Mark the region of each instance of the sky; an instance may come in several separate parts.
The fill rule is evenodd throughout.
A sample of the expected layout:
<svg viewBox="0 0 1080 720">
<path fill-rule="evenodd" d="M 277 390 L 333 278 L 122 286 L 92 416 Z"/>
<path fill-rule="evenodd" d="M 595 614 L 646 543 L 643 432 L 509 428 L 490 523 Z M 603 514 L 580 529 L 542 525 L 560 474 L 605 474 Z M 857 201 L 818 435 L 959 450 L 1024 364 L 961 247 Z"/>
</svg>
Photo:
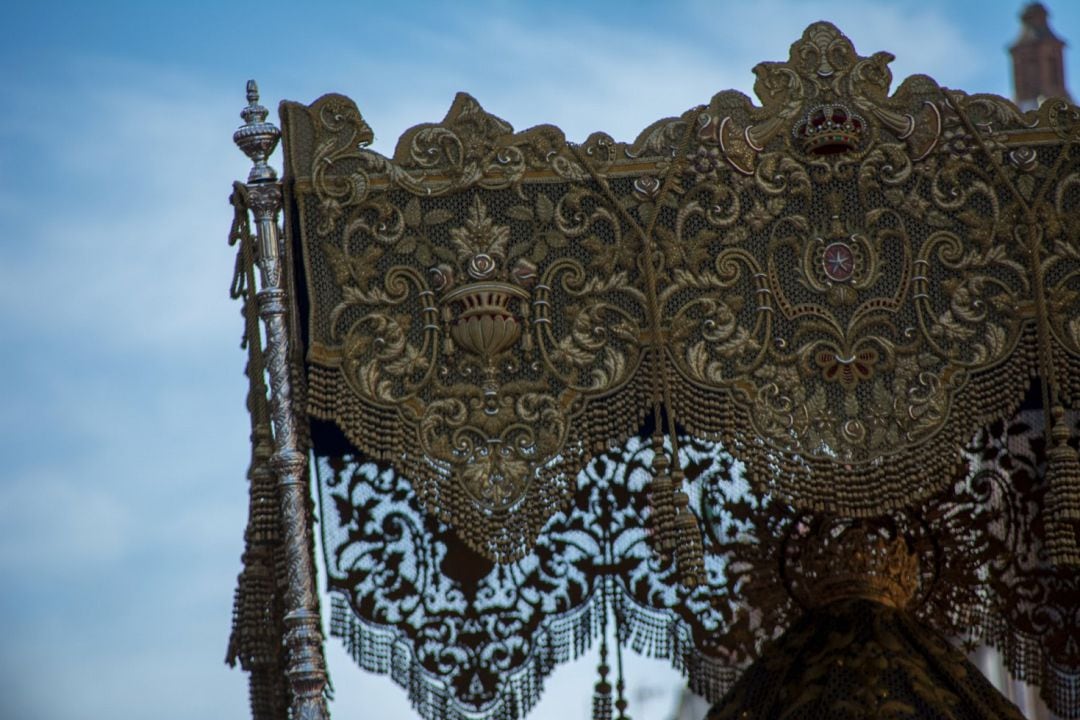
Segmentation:
<svg viewBox="0 0 1080 720">
<path fill-rule="evenodd" d="M 730 87 L 752 94 L 752 67 L 761 60 L 783 60 L 806 24 L 824 18 L 838 24 L 864 56 L 883 49 L 895 53 L 894 78 L 925 72 L 950 88 L 1010 95 L 1011 74 L 1006 48 L 1019 31 L 1018 0 L 665 2 L 337 2 L 11 2 L 0 22 L 0 399 L 0 718 L 31 720 L 238 718 L 247 716 L 247 677 L 223 665 L 247 508 L 247 423 L 239 308 L 227 298 L 234 257 L 226 242 L 230 182 L 246 177 L 249 163 L 231 142 L 248 78 L 256 78 L 270 109 L 282 98 L 308 102 L 329 91 L 353 97 L 376 134 L 375 149 L 388 154 L 407 126 L 442 119 L 456 91 L 464 90 L 519 129 L 554 122 L 576 141 L 599 129 L 625 141 L 658 118 L 677 114 Z M 330 708 L 335 718 L 410 719 L 405 693 L 386 678 L 362 672 L 331 638 L 327 656 L 337 695 Z M 587 658 L 557 670 L 531 720 L 586 718 L 595 660 Z M 679 676 L 661 662 L 642 659 L 630 665 L 631 715 L 637 720 L 668 720 Z M 1057 34 L 1080 43 L 1080 2 L 1047 1 Z M 1070 49 L 1065 72 L 1075 95 L 1080 94 L 1080 52 Z"/>
</svg>

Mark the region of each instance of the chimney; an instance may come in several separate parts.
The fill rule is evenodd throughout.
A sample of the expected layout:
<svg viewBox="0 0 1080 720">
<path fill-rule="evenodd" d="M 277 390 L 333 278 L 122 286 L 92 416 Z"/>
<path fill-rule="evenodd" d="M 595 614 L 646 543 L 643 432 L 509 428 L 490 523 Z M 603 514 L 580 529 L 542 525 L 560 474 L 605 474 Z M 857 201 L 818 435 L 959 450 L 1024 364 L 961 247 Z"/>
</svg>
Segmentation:
<svg viewBox="0 0 1080 720">
<path fill-rule="evenodd" d="M 1063 97 L 1071 100 L 1065 85 L 1063 54 L 1065 43 L 1055 35 L 1048 25 L 1048 11 L 1041 3 L 1035 2 L 1026 6 L 1020 16 L 1022 23 L 1020 36 L 1010 49 L 1013 62 L 1014 82 L 1014 97 L 1021 110 L 1035 109 L 1044 99 L 1051 97 Z"/>
</svg>

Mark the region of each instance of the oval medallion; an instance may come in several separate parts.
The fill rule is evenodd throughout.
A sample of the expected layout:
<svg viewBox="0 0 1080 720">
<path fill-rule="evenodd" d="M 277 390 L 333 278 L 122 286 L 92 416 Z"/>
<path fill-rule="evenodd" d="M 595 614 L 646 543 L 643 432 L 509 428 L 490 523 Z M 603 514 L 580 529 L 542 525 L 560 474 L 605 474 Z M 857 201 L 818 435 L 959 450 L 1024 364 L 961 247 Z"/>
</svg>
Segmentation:
<svg viewBox="0 0 1080 720">
<path fill-rule="evenodd" d="M 854 271 L 854 255 L 852 249 L 844 242 L 834 242 L 826 247 L 822 259 L 824 272 L 828 278 L 836 282 L 845 282 L 851 279 Z"/>
</svg>

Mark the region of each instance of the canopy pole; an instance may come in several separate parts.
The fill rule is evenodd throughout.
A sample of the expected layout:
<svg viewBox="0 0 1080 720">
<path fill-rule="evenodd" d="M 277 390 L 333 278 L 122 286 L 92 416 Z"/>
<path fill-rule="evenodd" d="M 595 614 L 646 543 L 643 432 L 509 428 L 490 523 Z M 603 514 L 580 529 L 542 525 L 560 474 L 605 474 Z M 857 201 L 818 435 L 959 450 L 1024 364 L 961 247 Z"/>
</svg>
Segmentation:
<svg viewBox="0 0 1080 720">
<path fill-rule="evenodd" d="M 258 249 L 256 261 L 260 271 L 261 288 L 257 294 L 259 313 L 266 331 L 266 366 L 270 384 L 271 414 L 275 450 L 269 462 L 277 475 L 280 492 L 280 509 L 286 561 L 285 624 L 286 671 L 291 691 L 291 717 L 295 720 L 327 720 L 329 716 L 326 700 L 327 677 L 315 576 L 308 489 L 305 480 L 307 457 L 300 449 L 288 360 L 290 352 L 286 323 L 287 297 L 283 275 L 282 251 L 277 222 L 282 205 L 282 188 L 275 171 L 265 162 L 278 143 L 281 130 L 266 121 L 267 109 L 258 104 L 259 95 L 256 83 L 252 80 L 247 83 L 248 106 L 240 113 L 245 122 L 234 134 L 234 141 L 254 163 L 246 185 L 256 226 Z"/>
</svg>

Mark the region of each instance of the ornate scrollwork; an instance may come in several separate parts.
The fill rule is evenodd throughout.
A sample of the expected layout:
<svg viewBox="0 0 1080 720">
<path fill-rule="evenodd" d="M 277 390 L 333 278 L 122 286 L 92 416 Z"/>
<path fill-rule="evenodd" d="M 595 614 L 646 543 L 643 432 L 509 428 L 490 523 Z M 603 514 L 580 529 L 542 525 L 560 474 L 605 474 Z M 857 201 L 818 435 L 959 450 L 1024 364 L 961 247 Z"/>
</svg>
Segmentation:
<svg viewBox="0 0 1080 720">
<path fill-rule="evenodd" d="M 701 113 L 673 207 L 662 212 L 656 235 L 687 251 L 670 257 L 661 285 L 661 314 L 674 341 L 667 349 L 680 380 L 674 394 L 677 416 L 693 430 L 723 437 L 731 447 L 745 447 L 749 473 L 794 502 L 860 514 L 903 503 L 939 487 L 956 461 L 955 446 L 996 413 L 1020 403 L 1029 379 L 1016 366 L 1034 342 L 1026 313 L 1033 294 L 1026 248 L 1013 240 L 1009 190 L 994 171 L 1002 141 L 996 129 L 974 139 L 957 109 L 962 104 L 920 78 L 889 98 L 888 54 L 861 59 L 832 25 L 816 24 L 794 45 L 789 62 L 759 64 L 757 91 L 765 107 L 754 109 L 742 97 L 721 94 Z M 914 139 L 921 120 L 931 124 L 933 138 Z M 1011 399 L 986 403 L 991 384 Z M 700 388 L 715 396 L 715 404 L 693 399 Z"/>
<path fill-rule="evenodd" d="M 862 58 L 832 24 L 816 23 L 792 46 L 788 61 L 757 66 L 759 108 L 736 93 L 720 93 L 708 105 L 656 123 L 627 145 L 599 133 L 575 147 L 547 125 L 520 134 L 465 95 L 458 95 L 444 121 L 407 131 L 391 160 L 361 147 L 371 134 L 354 105 L 339 96 L 325 96 L 309 108 L 286 103 L 286 124 L 300 140 L 290 147 L 300 228 L 314 228 L 305 246 L 309 276 L 313 415 L 338 421 L 356 444 L 372 453 L 420 457 L 403 461 L 440 488 L 423 492 L 443 515 L 479 527 L 532 493 L 562 486 L 595 448 L 620 442 L 658 404 L 693 432 L 722 439 L 746 462 L 751 480 L 802 507 L 823 507 L 858 515 L 899 506 L 940 489 L 959 459 L 956 448 L 988 421 L 1013 410 L 1028 391 L 1034 355 L 1042 356 L 1039 372 L 1073 398 L 1080 336 L 1072 238 L 1075 117 L 1052 103 L 1037 116 L 1024 116 L 1005 100 L 943 90 L 926 77 L 910 78 L 891 96 L 888 52 Z M 527 549 L 539 527 L 494 554 L 511 558 Z M 1046 357 L 1069 369 L 1049 379 Z M 468 498 L 457 498 L 453 477 L 469 486 Z M 392 448 L 375 430 L 394 425 Z M 369 423 L 353 408 L 377 406 Z M 615 414 L 598 412 L 597 399 L 609 401 Z M 485 545 L 479 530 L 469 544 Z"/>
<path fill-rule="evenodd" d="M 331 588 L 337 592 L 332 632 L 346 638 L 364 664 L 388 669 L 390 643 L 407 648 L 404 682 L 428 718 L 462 718 L 478 711 L 524 713 L 534 704 L 553 662 L 581 654 L 598 632 L 603 593 L 608 593 L 625 625 L 662 653 L 673 634 L 646 632 L 650 623 L 685 637 L 708 638 L 726 622 L 703 588 L 691 595 L 668 587 L 672 568 L 658 567 L 645 539 L 646 500 L 640 490 L 647 479 L 652 450 L 641 442 L 625 453 L 611 451 L 594 460 L 576 480 L 573 503 L 550 520 L 533 554 L 499 568 L 461 545 L 452 530 L 423 512 L 409 482 L 388 467 L 344 457 L 321 461 L 323 528 Z M 707 479 L 731 472 L 731 462 L 710 463 L 711 447 L 687 446 L 683 456 L 693 482 L 705 488 Z M 733 671 L 715 660 L 699 658 L 701 685 L 727 686 Z M 708 483 L 714 507 L 723 502 L 722 483 Z M 687 660 L 693 659 L 692 645 L 685 646 Z"/>
<path fill-rule="evenodd" d="M 632 381 L 641 361 L 646 299 L 631 275 L 638 272 L 633 242 L 612 200 L 586 185 L 521 185 L 525 170 L 576 174 L 557 158 L 578 162 L 565 148 L 553 151 L 548 130 L 515 135 L 504 122 L 483 112 L 472 99 L 460 95 L 443 124 L 417 128 L 402 139 L 392 166 L 363 149 L 344 150 L 361 131 L 359 113 L 341 109 L 335 95 L 302 112 L 322 150 L 311 157 L 311 191 L 301 211 L 322 239 L 308 250 L 315 287 L 311 345 L 313 415 L 340 420 L 353 443 L 374 455 L 389 453 L 410 458 L 430 508 L 462 529 L 466 542 L 492 557 L 510 561 L 528 550 L 545 520 L 567 500 L 566 472 L 575 472 L 586 459 L 583 448 L 613 442 L 619 432 L 589 403 L 598 398 L 643 393 Z M 349 395 L 403 428 L 392 446 L 359 416 L 341 412 L 339 392 Z M 440 177 L 458 188 L 475 188 L 455 195 Z"/>
<path fill-rule="evenodd" d="M 576 146 L 550 125 L 519 132 L 459 94 L 443 121 L 408 130 L 390 158 L 366 148 L 372 133 L 351 100 L 332 94 L 309 106 L 284 104 L 287 223 L 300 254 L 308 414 L 331 423 L 315 451 L 369 469 L 348 479 L 340 462 L 322 493 L 340 514 L 333 581 L 362 623 L 338 609 L 339 632 L 374 643 L 379 632 L 407 639 L 417 672 L 451 678 L 441 696 L 469 710 L 495 707 L 506 692 L 531 694 L 551 662 L 581 650 L 538 617 L 559 612 L 578 639 L 596 631 L 588 612 L 600 575 L 619 585 L 614 606 L 632 643 L 664 653 L 675 643 L 699 686 L 714 693 L 798 612 L 799 587 L 781 567 L 814 523 L 872 523 L 885 514 L 921 562 L 914 614 L 948 633 L 970 626 L 995 643 L 1053 636 L 1034 673 L 1049 686 L 1055 708 L 1075 708 L 1075 676 L 1046 670 L 1067 655 L 1071 617 L 1059 605 L 1072 591 L 1058 565 L 1079 561 L 1080 490 L 1075 427 L 1065 424 L 1080 398 L 1080 155 L 1080 110 L 1056 100 L 1029 114 L 1000 98 L 944 90 L 924 75 L 905 80 L 892 94 L 888 52 L 862 57 L 833 25 L 816 22 L 792 46 L 789 60 L 755 67 L 760 107 L 734 91 L 648 128 L 629 144 L 597 132 Z M 1047 407 L 1045 481 L 964 469 L 971 437 L 1015 414 L 1037 378 Z M 1028 581 L 1054 588 L 1019 613 L 997 603 Z M 594 565 L 605 534 L 623 537 L 619 570 Z M 720 442 L 743 466 L 738 476 L 703 469 L 721 455 L 705 443 Z M 1001 529 L 1031 521 L 1050 539 L 1041 550 Z M 652 534 L 664 558 L 647 554 L 646 527 Z M 424 558 L 393 577 L 408 552 Z M 498 607 L 495 598 L 514 598 L 514 610 Z M 647 453 L 635 438 L 654 435 Z"/>
<path fill-rule="evenodd" d="M 703 527 L 706 582 L 691 590 L 678 586 L 672 565 L 658 562 L 648 545 L 646 486 L 653 461 L 653 448 L 639 440 L 595 458 L 577 479 L 573 504 L 548 522 L 533 554 L 500 568 L 462 546 L 453 530 L 424 512 L 410 482 L 387 466 L 347 457 L 320 460 L 322 521 L 330 585 L 336 596 L 332 632 L 342 637 L 365 667 L 395 674 L 427 717 L 454 718 L 481 711 L 497 714 L 512 706 L 525 713 L 538 696 L 552 659 L 574 658 L 599 632 L 600 592 L 605 586 L 624 630 L 623 642 L 643 652 L 669 658 L 687 673 L 691 687 L 717 702 L 747 665 L 807 610 L 858 597 L 906 609 L 923 626 L 970 643 L 989 642 L 1004 650 L 1014 674 L 1059 690 L 1047 700 L 1064 716 L 1080 711 L 1066 689 L 1076 682 L 1076 631 L 1073 575 L 1040 563 L 1040 465 L 1045 463 L 1036 413 L 1027 413 L 982 431 L 966 448 L 970 468 L 952 478 L 950 489 L 913 508 L 869 521 L 803 512 L 753 493 L 741 479 L 739 466 L 718 446 L 682 438 L 680 457 L 694 501 L 691 507 Z"/>
<path fill-rule="evenodd" d="M 946 635 L 997 644 L 1017 676 L 1036 681 L 1057 715 L 1080 717 L 1078 578 L 1067 563 L 1080 561 L 1080 469 L 1076 412 L 1080 396 L 1080 109 L 1055 99 L 1026 114 L 1003 98 L 947 91 L 924 76 L 907 79 L 891 94 L 890 54 L 861 57 L 834 26 L 816 22 L 794 43 L 787 61 L 756 66 L 758 105 L 733 91 L 649 127 L 630 143 L 597 132 L 577 146 L 546 124 L 521 133 L 459 94 L 442 122 L 413 127 L 388 159 L 367 147 L 374 134 L 350 99 L 336 94 L 282 108 L 287 170 L 279 188 L 265 159 L 277 136 L 254 99 L 240 141 L 257 166 L 246 196 L 266 245 L 246 251 L 265 266 L 270 375 L 273 381 L 282 527 L 293 533 L 288 557 L 274 558 L 295 585 L 284 598 L 303 611 L 283 617 L 299 705 L 319 707 L 323 667 L 305 542 L 302 454 L 308 430 L 318 462 L 329 585 L 338 593 L 332 626 L 363 665 L 395 675 L 425 718 L 519 717 L 536 699 L 553 664 L 579 654 L 615 620 L 617 645 L 673 658 L 697 690 L 715 701 L 785 628 L 809 637 L 800 615 L 849 602 L 889 604 Z M 275 211 L 285 199 L 287 245 L 276 244 Z M 597 685 L 597 708 L 612 707 L 606 666 Z M 300 404 L 314 423 L 299 427 L 287 410 Z M 260 580 L 250 572 L 240 583 L 250 598 Z M 306 357 L 283 353 L 297 335 Z M 258 456 L 268 476 L 266 426 Z M 878 648 L 859 639 L 860 658 Z"/>
</svg>

